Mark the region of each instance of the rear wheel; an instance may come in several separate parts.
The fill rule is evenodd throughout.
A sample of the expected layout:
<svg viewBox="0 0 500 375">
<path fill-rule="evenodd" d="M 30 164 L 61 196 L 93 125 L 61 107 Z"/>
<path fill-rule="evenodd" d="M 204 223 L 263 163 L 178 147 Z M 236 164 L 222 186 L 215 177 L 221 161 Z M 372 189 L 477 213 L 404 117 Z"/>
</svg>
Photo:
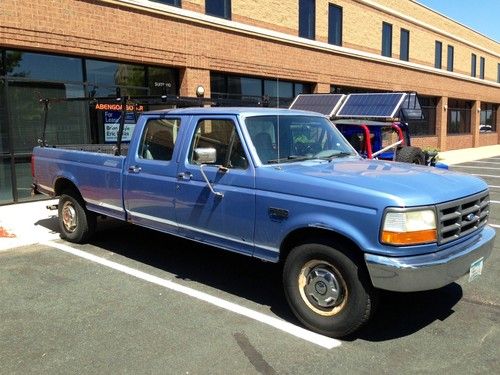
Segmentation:
<svg viewBox="0 0 500 375">
<path fill-rule="evenodd" d="M 356 260 L 340 247 L 337 249 L 331 246 L 325 241 L 318 241 L 318 243 L 310 243 L 299 245 L 292 250 L 285 263 L 283 277 L 285 294 L 293 312 L 302 323 L 310 329 L 319 333 L 333 337 L 340 337 L 348 335 L 362 326 L 372 314 L 376 293 L 368 280 L 366 271 Z"/>
<path fill-rule="evenodd" d="M 421 165 L 425 165 L 425 156 L 422 150 L 419 147 L 407 146 L 398 150 L 396 156 L 396 161 L 401 162 L 411 163 Z"/>
<path fill-rule="evenodd" d="M 86 209 L 83 199 L 77 194 L 73 192 L 65 192 L 60 196 L 58 210 L 60 233 L 61 238 L 74 243 L 83 243 L 87 241 L 95 231 L 96 221 L 96 215 Z"/>
</svg>

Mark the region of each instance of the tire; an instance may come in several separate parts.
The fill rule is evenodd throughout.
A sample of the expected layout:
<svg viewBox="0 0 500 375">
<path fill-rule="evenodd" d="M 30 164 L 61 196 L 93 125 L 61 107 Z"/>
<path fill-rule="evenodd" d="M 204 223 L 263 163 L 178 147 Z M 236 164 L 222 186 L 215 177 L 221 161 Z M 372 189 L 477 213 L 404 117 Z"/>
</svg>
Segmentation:
<svg viewBox="0 0 500 375">
<path fill-rule="evenodd" d="M 73 192 L 64 192 L 59 199 L 58 212 L 60 232 L 60 237 L 65 240 L 75 243 L 85 243 L 94 233 L 96 225 L 96 215 L 86 209 L 83 199 L 77 194 Z"/>
<path fill-rule="evenodd" d="M 425 165 L 425 156 L 422 150 L 418 147 L 406 146 L 398 150 L 396 156 L 396 161 L 421 165 Z"/>
<path fill-rule="evenodd" d="M 329 246 L 327 241 L 314 241 L 317 243 L 308 243 L 300 245 L 294 248 L 286 259 L 283 272 L 283 281 L 286 298 L 294 314 L 306 327 L 318 333 L 332 337 L 339 338 L 347 335 L 355 331 L 368 321 L 373 312 L 376 301 L 376 292 L 368 279 L 367 271 L 347 252 Z"/>
</svg>

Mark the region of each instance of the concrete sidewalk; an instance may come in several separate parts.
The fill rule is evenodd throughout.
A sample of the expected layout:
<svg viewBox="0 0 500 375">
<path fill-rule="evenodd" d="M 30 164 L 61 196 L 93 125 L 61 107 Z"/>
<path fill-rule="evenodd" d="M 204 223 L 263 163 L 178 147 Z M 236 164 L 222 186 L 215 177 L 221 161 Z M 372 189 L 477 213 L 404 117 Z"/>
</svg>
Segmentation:
<svg viewBox="0 0 500 375">
<path fill-rule="evenodd" d="M 4 206 L 0 206 L 0 251 L 23 246 L 39 243 L 43 241 L 57 239 L 59 238 L 57 215 L 57 211 L 46 210 L 46 206 L 56 204 L 58 200 L 43 200 L 45 201 L 28 202 Z"/>
<path fill-rule="evenodd" d="M 438 161 L 448 165 L 452 165 L 491 157 L 500 156 L 500 145 L 493 145 L 491 146 L 486 146 L 474 148 L 470 148 L 448 151 L 438 153 Z"/>
</svg>

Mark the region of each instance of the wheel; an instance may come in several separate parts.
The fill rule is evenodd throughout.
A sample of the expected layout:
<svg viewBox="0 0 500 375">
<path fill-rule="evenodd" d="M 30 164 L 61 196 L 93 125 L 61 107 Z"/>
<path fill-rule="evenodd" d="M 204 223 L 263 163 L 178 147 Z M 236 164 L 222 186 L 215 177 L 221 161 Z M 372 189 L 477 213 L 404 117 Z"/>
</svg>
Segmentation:
<svg viewBox="0 0 500 375">
<path fill-rule="evenodd" d="M 66 192 L 60 196 L 58 208 L 58 213 L 61 238 L 73 243 L 83 243 L 87 241 L 95 231 L 96 221 L 96 216 L 86 209 L 82 198 L 78 195 L 72 192 Z"/>
<path fill-rule="evenodd" d="M 418 147 L 406 146 L 398 150 L 396 156 L 396 161 L 416 164 L 423 165 L 425 164 L 425 156 L 422 150 Z"/>
<path fill-rule="evenodd" d="M 294 314 L 306 327 L 318 333 L 333 337 L 343 337 L 353 332 L 362 326 L 370 317 L 374 309 L 376 293 L 368 279 L 366 270 L 351 256 L 345 251 L 331 247 L 326 241 L 315 241 L 319 243 L 308 243 L 300 245 L 294 248 L 286 259 L 283 274 L 284 291 L 288 302 Z"/>
</svg>

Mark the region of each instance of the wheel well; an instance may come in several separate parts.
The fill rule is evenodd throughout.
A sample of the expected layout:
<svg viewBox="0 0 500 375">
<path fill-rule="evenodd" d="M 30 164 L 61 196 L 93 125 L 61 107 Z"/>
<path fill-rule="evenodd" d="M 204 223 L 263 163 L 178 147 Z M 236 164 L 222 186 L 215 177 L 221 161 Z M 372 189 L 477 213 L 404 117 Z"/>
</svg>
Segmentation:
<svg viewBox="0 0 500 375">
<path fill-rule="evenodd" d="M 361 250 L 357 244 L 349 238 L 330 230 L 319 228 L 301 228 L 289 233 L 280 246 L 280 262 L 284 262 L 291 251 L 296 245 L 312 242 L 319 239 L 327 239 L 332 245 L 339 244 L 344 248 L 354 250 L 352 253 L 346 255 L 355 257 L 359 260 L 362 260 L 363 254 Z"/>
<path fill-rule="evenodd" d="M 80 196 L 81 196 L 78 189 L 74 183 L 68 179 L 66 178 L 60 178 L 56 181 L 54 189 L 55 195 L 55 196 L 59 196 L 64 192 L 70 191 L 74 192 Z"/>
</svg>

